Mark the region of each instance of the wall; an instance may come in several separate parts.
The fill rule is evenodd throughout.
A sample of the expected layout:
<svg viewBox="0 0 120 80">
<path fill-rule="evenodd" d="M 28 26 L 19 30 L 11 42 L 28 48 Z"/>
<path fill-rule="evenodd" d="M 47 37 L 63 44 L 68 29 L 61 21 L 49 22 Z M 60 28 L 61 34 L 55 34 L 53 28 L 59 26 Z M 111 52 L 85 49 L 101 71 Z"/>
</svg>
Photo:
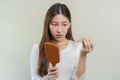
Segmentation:
<svg viewBox="0 0 120 80">
<path fill-rule="evenodd" d="M 78 40 L 86 36 L 90 38 L 94 41 L 95 47 L 94 51 L 90 54 L 88 54 L 87 65 L 87 70 L 86 72 L 87 76 L 87 80 L 120 80 L 120 75 L 119 77 L 120 71 L 120 63 L 117 61 L 120 61 L 119 55 L 120 49 L 119 44 L 120 46 L 120 35 L 119 37 L 120 31 L 120 14 L 120 1 L 118 0 L 48 0 L 0 0 L 0 80 L 30 80 L 29 58 L 30 56 L 31 49 L 34 43 L 39 43 L 42 33 L 42 29 L 45 14 L 48 8 L 55 2 L 61 2 L 66 4 L 70 9 L 72 16 L 72 22 L 73 34 L 76 40 Z"/>
</svg>

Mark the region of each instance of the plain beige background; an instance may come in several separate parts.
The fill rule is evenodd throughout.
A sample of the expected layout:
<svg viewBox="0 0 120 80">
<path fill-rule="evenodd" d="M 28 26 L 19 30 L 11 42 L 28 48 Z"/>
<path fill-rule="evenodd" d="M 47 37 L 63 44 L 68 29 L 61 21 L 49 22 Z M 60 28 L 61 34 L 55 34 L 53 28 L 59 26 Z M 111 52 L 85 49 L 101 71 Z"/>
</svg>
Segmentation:
<svg viewBox="0 0 120 80">
<path fill-rule="evenodd" d="M 94 51 L 90 54 L 88 54 L 87 64 L 87 68 L 86 72 L 87 76 L 87 80 L 120 80 L 120 49 L 120 18 L 120 0 L 0 0 L 0 80 L 30 80 L 30 71 L 29 60 L 31 49 L 34 43 L 39 43 L 42 33 L 44 17 L 47 10 L 53 3 L 57 2 L 61 2 L 66 4 L 70 9 L 72 16 L 72 23 L 73 34 L 76 40 L 78 40 L 86 36 L 90 38 L 94 41 L 95 47 Z"/>
</svg>

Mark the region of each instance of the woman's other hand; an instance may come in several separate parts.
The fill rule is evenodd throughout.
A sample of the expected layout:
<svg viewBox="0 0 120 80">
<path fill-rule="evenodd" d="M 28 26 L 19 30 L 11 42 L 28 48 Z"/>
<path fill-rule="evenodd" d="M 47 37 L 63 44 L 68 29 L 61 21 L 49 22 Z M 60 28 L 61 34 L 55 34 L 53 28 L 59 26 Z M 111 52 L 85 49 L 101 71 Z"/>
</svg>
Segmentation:
<svg viewBox="0 0 120 80">
<path fill-rule="evenodd" d="M 93 41 L 88 38 L 83 38 L 82 41 L 83 46 L 81 50 L 81 52 L 83 55 L 88 53 L 92 51 L 93 51 L 94 46 Z"/>
</svg>

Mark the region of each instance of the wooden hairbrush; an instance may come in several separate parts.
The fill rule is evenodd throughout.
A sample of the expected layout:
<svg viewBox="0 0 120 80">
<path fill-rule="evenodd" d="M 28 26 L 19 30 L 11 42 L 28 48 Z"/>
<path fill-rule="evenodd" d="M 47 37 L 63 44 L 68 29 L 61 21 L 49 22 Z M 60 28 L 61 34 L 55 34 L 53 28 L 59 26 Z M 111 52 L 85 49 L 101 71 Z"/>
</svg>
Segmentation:
<svg viewBox="0 0 120 80">
<path fill-rule="evenodd" d="M 45 42 L 44 47 L 45 45 L 45 55 L 47 59 L 52 65 L 54 68 L 58 62 L 59 64 L 60 59 L 59 52 L 59 47 L 58 46 L 54 44 L 49 42 Z"/>
</svg>

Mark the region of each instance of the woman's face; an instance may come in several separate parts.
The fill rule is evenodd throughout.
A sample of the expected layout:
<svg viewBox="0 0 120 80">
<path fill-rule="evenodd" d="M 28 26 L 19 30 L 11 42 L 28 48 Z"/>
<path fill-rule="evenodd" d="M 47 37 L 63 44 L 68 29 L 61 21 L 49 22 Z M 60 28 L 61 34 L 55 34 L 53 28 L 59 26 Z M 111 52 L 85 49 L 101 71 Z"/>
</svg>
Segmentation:
<svg viewBox="0 0 120 80">
<path fill-rule="evenodd" d="M 66 18 L 68 17 L 65 17 L 65 16 L 61 14 L 56 14 L 58 15 L 54 16 L 50 24 L 49 23 L 49 28 L 52 36 L 53 38 L 53 40 L 57 41 L 61 41 L 66 39 L 66 37 L 65 37 L 69 28 L 70 28 L 71 22 L 68 22 L 70 21 Z"/>
</svg>

